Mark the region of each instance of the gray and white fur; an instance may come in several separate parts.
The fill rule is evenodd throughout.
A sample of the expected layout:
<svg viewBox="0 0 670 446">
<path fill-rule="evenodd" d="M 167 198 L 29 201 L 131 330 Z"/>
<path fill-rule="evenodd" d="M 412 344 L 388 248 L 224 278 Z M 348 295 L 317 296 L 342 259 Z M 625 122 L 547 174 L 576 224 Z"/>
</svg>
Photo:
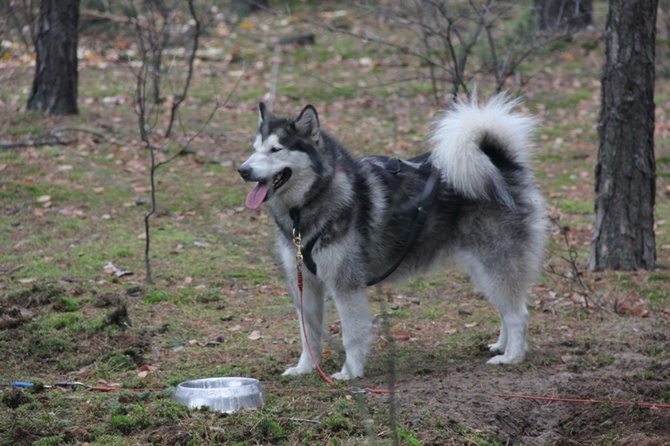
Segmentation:
<svg viewBox="0 0 670 446">
<path fill-rule="evenodd" d="M 510 364 L 522 362 L 527 351 L 526 340 L 528 321 L 526 294 L 541 267 L 545 242 L 544 201 L 535 183 L 530 166 L 531 137 L 534 127 L 534 119 L 514 111 L 517 102 L 498 95 L 482 106 L 475 101 L 456 104 L 437 119 L 427 141 L 432 151 L 407 161 L 372 155 L 355 160 L 332 136 L 322 130 L 316 110 L 308 104 L 295 119 L 277 118 L 261 103 L 259 129 L 253 145 L 254 153 L 238 168 L 243 180 L 257 183 L 245 202 L 250 209 L 257 209 L 266 204 L 278 228 L 278 246 L 290 293 L 300 314 L 299 294 L 296 276 L 296 248 L 291 238 L 297 215 L 303 245 L 308 246 L 314 272 L 303 267 L 304 283 L 303 308 L 307 329 L 301 325 L 302 353 L 297 365 L 286 369 L 284 376 L 311 373 L 315 368 L 305 341 L 306 335 L 317 361 L 321 354 L 325 299 L 332 297 L 340 317 L 346 359 L 341 371 L 332 376 L 337 379 L 361 378 L 372 341 L 372 322 L 365 288 L 371 279 L 384 276 L 402 258 L 386 281 L 402 279 L 448 261 L 456 262 L 500 313 L 502 324 L 498 340 L 489 346 L 491 351 L 501 353 L 489 359 L 488 364 Z M 432 203 L 423 206 L 430 179 L 430 172 L 439 173 Z M 413 236 L 408 235 L 420 207 L 427 212 L 425 221 Z"/>
</svg>

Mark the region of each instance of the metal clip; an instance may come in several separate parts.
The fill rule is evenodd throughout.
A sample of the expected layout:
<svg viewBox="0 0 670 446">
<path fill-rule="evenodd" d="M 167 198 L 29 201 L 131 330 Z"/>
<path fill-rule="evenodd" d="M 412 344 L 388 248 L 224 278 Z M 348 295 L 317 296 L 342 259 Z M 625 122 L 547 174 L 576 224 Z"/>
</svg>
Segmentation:
<svg viewBox="0 0 670 446">
<path fill-rule="evenodd" d="M 75 391 L 77 387 L 81 387 L 85 389 L 89 389 L 91 386 L 81 382 L 76 382 L 63 381 L 55 383 L 53 387 L 60 388 L 69 388 L 71 391 Z"/>
<path fill-rule="evenodd" d="M 301 235 L 299 231 L 297 231 L 294 227 L 293 232 L 293 242 L 297 249 L 296 257 L 296 261 L 299 266 L 303 263 L 303 253 L 302 255 L 303 246 L 301 240 Z"/>
<path fill-rule="evenodd" d="M 354 387 L 349 389 L 348 392 L 353 395 L 360 394 L 366 394 L 370 393 L 368 389 L 364 388 L 358 388 Z"/>
</svg>

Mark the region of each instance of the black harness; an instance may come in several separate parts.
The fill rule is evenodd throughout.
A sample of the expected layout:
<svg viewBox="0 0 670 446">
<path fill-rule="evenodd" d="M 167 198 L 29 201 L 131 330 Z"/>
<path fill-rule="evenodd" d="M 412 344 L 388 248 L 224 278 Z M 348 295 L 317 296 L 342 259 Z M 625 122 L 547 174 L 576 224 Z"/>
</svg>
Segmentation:
<svg viewBox="0 0 670 446">
<path fill-rule="evenodd" d="M 411 217 L 412 221 L 408 230 L 402 253 L 388 270 L 376 277 L 367 281 L 366 286 L 370 286 L 379 283 L 391 275 L 399 266 L 407 256 L 420 234 L 425 223 L 437 192 L 440 174 L 425 157 L 421 156 L 408 162 L 394 158 L 387 159 L 382 167 L 377 164 L 369 164 L 378 171 L 392 191 L 392 195 L 398 198 L 390 204 L 403 213 Z M 304 246 L 302 252 L 304 264 L 312 274 L 317 275 L 317 266 L 312 257 L 312 250 L 320 235 L 317 235 Z M 423 190 L 415 197 L 408 196 L 402 187 L 405 180 L 412 176 L 419 178 L 426 178 Z M 294 233 L 300 233 L 300 209 L 295 208 L 290 210 L 289 214 L 293 224 Z M 413 161 L 421 159 L 421 165 Z"/>
</svg>

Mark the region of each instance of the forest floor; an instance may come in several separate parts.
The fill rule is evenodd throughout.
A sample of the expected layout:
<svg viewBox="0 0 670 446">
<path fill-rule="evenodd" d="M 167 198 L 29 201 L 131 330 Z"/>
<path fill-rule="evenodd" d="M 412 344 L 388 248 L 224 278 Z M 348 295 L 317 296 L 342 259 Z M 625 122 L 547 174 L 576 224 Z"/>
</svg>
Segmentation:
<svg viewBox="0 0 670 446">
<path fill-rule="evenodd" d="M 654 271 L 592 273 L 585 271 L 592 229 L 604 18 L 599 10 L 596 30 L 577 34 L 528 59 L 507 86 L 510 94 L 523 96 L 521 110 L 537 117 L 539 125 L 534 163 L 537 179 L 548 203 L 549 241 L 543 273 L 530 293 L 529 355 L 521 366 L 488 366 L 486 344 L 494 341 L 500 325 L 496 313 L 459 270 L 437 271 L 404 284 L 370 288 L 371 307 L 380 328 L 360 387 L 395 389 L 393 394 L 350 393 L 347 383 L 325 384 L 316 376 L 282 377 L 280 372 L 297 361 L 300 349 L 297 319 L 276 263 L 273 222 L 263 210 L 255 213 L 243 207 L 247 189 L 235 169 L 248 156 L 257 123 L 257 103 L 276 87 L 275 112 L 293 117 L 309 102 L 318 109 L 322 126 L 358 156 L 375 153 L 406 157 L 418 154 L 432 118 L 439 113 L 429 82 L 416 76 L 427 68 L 409 55 L 318 26 L 318 20 L 356 32 L 375 26 L 402 40 L 403 32 L 351 10 L 253 15 L 235 27 L 219 24 L 202 41 L 193 87 L 183 106 L 175 138 L 151 137 L 164 151 L 157 156 L 165 160 L 192 138 L 189 152 L 156 171 L 158 212 L 151 218 L 153 285 L 146 284 L 144 215 L 149 206 L 149 157 L 140 137 L 133 104 L 135 83 L 132 31 L 83 32 L 80 43 L 79 116 L 46 116 L 25 110 L 35 58 L 16 41 L 0 57 L 0 285 L 0 445 L 56 444 L 119 445 L 131 444 L 348 445 L 370 444 L 445 445 L 662 445 L 670 443 L 670 82 L 659 75 L 656 96 L 657 203 L 656 207 L 657 267 Z M 229 414 L 189 409 L 170 401 L 175 385 L 187 380 L 221 376 L 258 377 L 267 391 L 267 402 L 260 409 Z M 340 328 L 336 312 L 329 307 L 328 327 L 332 337 L 321 365 L 329 374 L 341 365 Z M 164 88 L 167 96 L 176 94 L 184 59 L 176 54 Z M 314 32 L 314 45 L 275 45 L 277 37 Z M 62 381 L 115 388 L 109 392 L 46 386 Z M 14 380 L 34 383 L 28 389 L 9 386 Z M 489 95 L 485 76 L 481 76 L 479 94 Z M 159 115 L 156 130 L 164 128 L 165 116 Z M 197 133 L 212 112 L 213 120 Z M 31 140 L 26 146 L 3 147 Z"/>
</svg>

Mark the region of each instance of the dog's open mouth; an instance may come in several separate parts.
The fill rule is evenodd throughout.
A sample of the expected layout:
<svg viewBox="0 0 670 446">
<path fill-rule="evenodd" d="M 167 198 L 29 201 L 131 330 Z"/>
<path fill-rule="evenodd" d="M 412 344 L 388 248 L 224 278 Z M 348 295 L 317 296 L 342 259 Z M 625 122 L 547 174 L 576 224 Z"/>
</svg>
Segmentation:
<svg viewBox="0 0 670 446">
<path fill-rule="evenodd" d="M 253 210 L 258 210 L 266 199 L 269 191 L 269 186 L 268 181 L 262 181 L 257 183 L 255 187 L 250 192 L 246 200 L 247 207 Z M 273 189 L 276 191 L 288 181 L 292 174 L 291 168 L 284 168 L 283 170 L 273 175 L 272 182 Z"/>
<path fill-rule="evenodd" d="M 273 186 L 275 190 L 275 191 L 285 184 L 291 176 L 292 172 L 290 168 L 285 168 L 280 172 L 276 173 L 273 177 Z"/>
</svg>

